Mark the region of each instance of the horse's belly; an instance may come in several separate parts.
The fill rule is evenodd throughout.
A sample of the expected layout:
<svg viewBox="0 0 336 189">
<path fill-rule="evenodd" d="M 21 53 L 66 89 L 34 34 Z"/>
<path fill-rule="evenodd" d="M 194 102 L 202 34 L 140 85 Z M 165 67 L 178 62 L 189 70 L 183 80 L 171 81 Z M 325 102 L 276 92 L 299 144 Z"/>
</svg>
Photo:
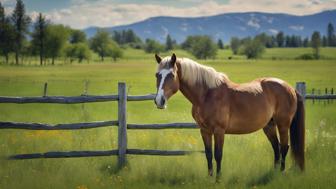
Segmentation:
<svg viewBox="0 0 336 189">
<path fill-rule="evenodd" d="M 256 124 L 240 123 L 238 123 L 234 124 L 228 127 L 225 132 L 227 134 L 246 134 L 254 132 L 266 126 L 267 122 L 263 122 L 265 123 Z"/>
<path fill-rule="evenodd" d="M 273 114 L 272 108 L 268 107 L 264 107 L 264 109 L 260 109 L 259 112 L 256 108 L 254 111 L 250 111 L 246 112 L 242 111 L 241 112 L 240 114 L 235 114 L 230 117 L 229 125 L 226 130 L 227 135 L 228 134 L 245 134 L 257 131 L 258 130 L 265 127 L 269 121 L 270 121 Z"/>
</svg>

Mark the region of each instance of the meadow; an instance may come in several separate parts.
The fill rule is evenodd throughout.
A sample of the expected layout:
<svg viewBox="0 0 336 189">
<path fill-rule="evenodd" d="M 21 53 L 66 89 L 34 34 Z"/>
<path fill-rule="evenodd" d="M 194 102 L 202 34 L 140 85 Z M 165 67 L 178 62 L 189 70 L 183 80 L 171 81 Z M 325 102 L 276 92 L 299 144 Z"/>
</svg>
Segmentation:
<svg viewBox="0 0 336 189">
<path fill-rule="evenodd" d="M 332 188 L 336 186 L 335 166 L 336 154 L 336 102 L 328 104 L 306 101 L 306 171 L 301 173 L 292 166 L 291 156 L 287 157 L 287 169 L 283 173 L 273 170 L 273 151 L 262 131 L 247 135 L 225 135 L 222 181 L 215 184 L 215 179 L 207 176 L 206 160 L 204 154 L 196 154 L 180 157 L 140 156 L 128 155 L 128 166 L 120 171 L 116 168 L 117 156 L 106 157 L 21 160 L 7 160 L 8 156 L 16 154 L 55 151 L 88 150 L 108 150 L 117 148 L 117 129 L 113 127 L 74 131 L 50 131 L 0 130 L 0 188 L 7 189 L 33 188 L 69 189 L 132 188 L 313 188 Z M 94 60 L 89 63 L 63 64 L 61 60 L 54 66 L 37 67 L 38 61 L 33 59 L 21 66 L 0 65 L 0 96 L 42 96 L 44 82 L 48 82 L 48 95 L 79 95 L 83 93 L 85 81 L 89 81 L 88 94 L 117 94 L 117 82 L 122 81 L 127 82 L 128 94 L 134 95 L 154 93 L 156 63 L 152 54 L 146 54 L 140 50 L 126 49 L 123 58 L 115 62 L 108 59 L 104 63 Z M 323 48 L 320 53 L 327 59 L 319 60 L 294 60 L 299 54 L 310 53 L 311 49 L 299 48 L 297 49 L 268 49 L 261 60 L 248 60 L 241 56 L 233 56 L 229 50 L 221 50 L 216 59 L 197 61 L 225 73 L 235 82 L 246 82 L 258 77 L 272 76 L 282 78 L 294 86 L 297 81 L 305 81 L 309 91 L 314 88 L 336 87 L 336 48 Z M 117 102 L 72 105 L 38 104 L 0 104 L 0 121 L 37 122 L 52 124 L 90 121 L 113 120 L 117 119 Z M 203 143 L 198 129 L 186 130 L 142 130 L 128 131 L 128 148 L 179 150 L 203 150 Z M 179 93 L 170 99 L 167 110 L 158 110 L 152 101 L 128 103 L 128 123 L 147 123 L 192 122 L 191 104 Z M 178 57 L 194 57 L 185 51 L 175 51 Z M 172 52 L 162 54 L 167 55 Z"/>
</svg>

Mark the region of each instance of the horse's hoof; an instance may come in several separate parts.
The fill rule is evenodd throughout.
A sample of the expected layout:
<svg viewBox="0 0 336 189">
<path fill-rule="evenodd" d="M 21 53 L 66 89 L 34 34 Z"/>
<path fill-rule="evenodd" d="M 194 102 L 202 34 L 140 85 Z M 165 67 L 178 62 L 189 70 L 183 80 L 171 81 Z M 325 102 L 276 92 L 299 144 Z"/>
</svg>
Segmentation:
<svg viewBox="0 0 336 189">
<path fill-rule="evenodd" d="M 212 177 L 213 175 L 213 170 L 208 170 L 208 175 Z"/>
</svg>

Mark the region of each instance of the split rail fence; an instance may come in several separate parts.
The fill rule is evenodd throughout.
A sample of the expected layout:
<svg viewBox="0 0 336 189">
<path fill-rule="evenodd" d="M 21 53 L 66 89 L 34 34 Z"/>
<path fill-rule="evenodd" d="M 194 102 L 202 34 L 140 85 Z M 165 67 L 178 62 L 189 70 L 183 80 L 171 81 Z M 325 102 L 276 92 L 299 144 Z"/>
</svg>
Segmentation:
<svg viewBox="0 0 336 189">
<path fill-rule="evenodd" d="M 103 127 L 116 126 L 118 127 L 118 147 L 119 148 L 107 151 L 81 151 L 59 152 L 52 152 L 14 155 L 9 157 L 11 159 L 23 159 L 46 158 L 60 158 L 81 157 L 104 156 L 118 155 L 118 166 L 123 167 L 126 162 L 126 154 L 139 155 L 159 155 L 163 156 L 182 155 L 186 155 L 195 152 L 203 152 L 201 151 L 165 150 L 139 149 L 131 149 L 127 148 L 127 129 L 194 129 L 198 126 L 194 123 L 178 123 L 156 124 L 129 124 L 127 121 L 127 101 L 140 101 L 153 100 L 156 96 L 152 94 L 149 95 L 135 96 L 126 95 L 126 83 L 118 83 L 118 95 L 113 95 L 96 96 L 92 95 L 70 96 L 69 97 L 63 96 L 46 96 L 47 87 L 46 83 L 44 87 L 44 95 L 41 97 L 0 97 L 0 103 L 15 103 L 19 104 L 34 103 L 46 103 L 71 104 L 101 102 L 118 101 L 118 120 L 104 121 L 81 123 L 62 124 L 52 125 L 37 123 L 35 123 L 0 122 L 0 129 L 16 129 L 39 130 L 68 130 L 87 129 Z M 336 95 L 331 94 L 325 95 L 318 95 L 306 94 L 306 86 L 304 82 L 298 82 L 296 85 L 296 89 L 307 99 L 336 99 Z"/>
</svg>

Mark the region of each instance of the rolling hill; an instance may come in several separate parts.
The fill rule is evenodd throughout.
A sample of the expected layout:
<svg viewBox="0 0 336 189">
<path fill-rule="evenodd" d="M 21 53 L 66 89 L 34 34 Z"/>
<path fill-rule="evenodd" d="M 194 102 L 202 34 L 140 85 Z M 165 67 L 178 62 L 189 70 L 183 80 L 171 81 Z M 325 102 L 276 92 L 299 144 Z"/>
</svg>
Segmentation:
<svg viewBox="0 0 336 189">
<path fill-rule="evenodd" d="M 275 34 L 279 31 L 283 31 L 286 34 L 292 34 L 299 35 L 304 37 L 309 36 L 315 31 L 319 31 L 324 35 L 326 32 L 327 25 L 330 21 L 335 27 L 336 23 L 336 10 L 330 10 L 314 14 L 301 16 L 285 14 L 277 14 L 256 12 L 236 13 L 230 13 L 211 16 L 190 18 L 176 17 L 154 17 L 135 23 L 127 25 L 109 27 L 103 28 L 110 32 L 117 30 L 132 29 L 137 35 L 143 39 L 150 38 L 155 39 L 161 42 L 165 41 L 167 34 L 169 34 L 180 43 L 189 35 L 211 35 L 215 40 L 220 39 L 228 42 L 232 36 L 240 37 L 253 36 L 259 33 L 264 32 L 271 34 Z M 98 27 L 89 27 L 84 30 L 86 34 L 90 37 L 94 35 Z"/>
</svg>

